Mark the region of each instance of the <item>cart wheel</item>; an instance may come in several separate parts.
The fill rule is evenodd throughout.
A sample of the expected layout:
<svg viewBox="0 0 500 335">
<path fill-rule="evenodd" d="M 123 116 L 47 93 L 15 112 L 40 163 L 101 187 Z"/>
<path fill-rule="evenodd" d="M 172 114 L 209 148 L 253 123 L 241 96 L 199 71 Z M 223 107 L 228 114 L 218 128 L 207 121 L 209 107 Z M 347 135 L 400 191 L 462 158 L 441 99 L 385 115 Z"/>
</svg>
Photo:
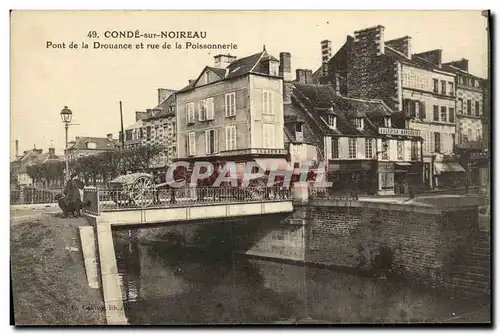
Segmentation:
<svg viewBox="0 0 500 335">
<path fill-rule="evenodd" d="M 145 176 L 141 176 L 135 181 L 131 188 L 130 197 L 136 206 L 141 207 L 146 207 L 150 206 L 153 202 L 155 198 L 156 189 L 154 184 L 151 178 Z"/>
</svg>

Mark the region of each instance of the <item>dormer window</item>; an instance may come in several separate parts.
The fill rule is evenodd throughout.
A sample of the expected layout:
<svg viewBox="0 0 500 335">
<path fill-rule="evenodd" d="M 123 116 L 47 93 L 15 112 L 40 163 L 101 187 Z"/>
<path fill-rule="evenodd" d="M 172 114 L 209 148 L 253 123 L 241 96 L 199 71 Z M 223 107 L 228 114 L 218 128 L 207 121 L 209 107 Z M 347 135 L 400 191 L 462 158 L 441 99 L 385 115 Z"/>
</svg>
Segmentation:
<svg viewBox="0 0 500 335">
<path fill-rule="evenodd" d="M 328 115 L 328 124 L 330 128 L 335 129 L 336 129 L 336 116 L 334 115 Z"/>
<path fill-rule="evenodd" d="M 170 105 L 169 109 L 170 107 L 170 112 L 175 113 L 175 105 L 173 104 L 171 105 Z"/>
<path fill-rule="evenodd" d="M 87 149 L 96 149 L 96 143 L 94 142 L 90 142 L 90 141 L 86 143 L 87 147 Z"/>
<path fill-rule="evenodd" d="M 385 117 L 384 118 L 384 127 L 389 128 L 391 128 L 392 127 L 391 122 L 391 118 L 387 116 Z"/>
<path fill-rule="evenodd" d="M 279 62 L 271 61 L 269 63 L 269 74 L 273 76 L 278 76 Z"/>
<path fill-rule="evenodd" d="M 303 127 L 302 123 L 296 123 L 295 126 L 295 136 L 297 141 L 303 141 Z"/>
<path fill-rule="evenodd" d="M 363 118 L 355 118 L 354 120 L 354 124 L 356 128 L 356 129 L 361 130 L 363 130 L 364 126 L 364 122 Z"/>
</svg>

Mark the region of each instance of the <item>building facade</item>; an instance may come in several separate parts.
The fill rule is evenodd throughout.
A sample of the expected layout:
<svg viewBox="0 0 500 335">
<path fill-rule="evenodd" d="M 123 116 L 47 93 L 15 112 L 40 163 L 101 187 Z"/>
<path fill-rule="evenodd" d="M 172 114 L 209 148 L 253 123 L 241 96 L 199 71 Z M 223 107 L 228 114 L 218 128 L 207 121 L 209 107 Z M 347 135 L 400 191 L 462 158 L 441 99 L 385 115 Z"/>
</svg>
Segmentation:
<svg viewBox="0 0 500 335">
<path fill-rule="evenodd" d="M 298 115 L 298 122 L 306 122 L 311 142 L 317 145 L 322 159 L 327 163 L 328 181 L 334 182 L 331 192 L 344 193 L 348 190 L 360 193 L 387 195 L 413 192 L 411 188 L 418 184 L 422 177 L 422 139 L 418 130 L 407 129 L 407 117 L 401 112 L 392 110 L 382 100 L 350 98 L 339 95 L 331 85 L 304 84 L 299 81 L 294 83 L 291 97 L 293 109 Z"/>
<path fill-rule="evenodd" d="M 163 148 L 158 157 L 152 162 L 153 168 L 160 168 L 170 165 L 177 156 L 177 151 L 176 100 L 176 95 L 174 90 L 160 88 L 158 91 L 158 102 L 157 106 L 144 112 L 136 112 L 136 122 L 125 128 L 125 136 L 124 141 L 125 149 L 131 149 L 143 146 L 151 146 L 155 145 Z"/>
<path fill-rule="evenodd" d="M 75 141 L 68 142 L 68 159 L 70 164 L 82 157 L 96 155 L 105 152 L 115 150 L 117 146 L 117 141 L 113 138 L 112 134 L 107 134 L 107 137 L 102 138 L 100 137 L 75 137 Z"/>
<path fill-rule="evenodd" d="M 451 180 L 457 181 L 465 178 L 465 172 L 454 155 L 456 112 L 456 95 L 455 74 L 444 70 L 441 63 L 441 50 L 432 50 L 427 52 L 412 54 L 411 37 L 407 36 L 385 42 L 383 25 L 356 31 L 353 37 L 348 36 L 346 42 L 329 61 L 328 77 L 318 79 L 330 83 L 340 91 L 347 91 L 347 96 L 355 98 L 382 99 L 390 109 L 404 113 L 407 118 L 407 127 L 418 131 L 424 140 L 422 149 L 423 155 L 422 180 L 429 188 L 445 186 L 444 181 L 451 179 L 444 176 L 453 173 Z M 440 157 L 446 157 L 447 164 L 436 164 Z"/>
<path fill-rule="evenodd" d="M 195 80 L 190 81 L 189 85 L 177 93 L 177 131 L 178 135 L 177 150 L 179 160 L 198 161 L 198 160 L 220 162 L 215 166 L 222 166 L 226 160 L 239 163 L 255 161 L 266 169 L 269 162 L 286 164 L 287 152 L 284 147 L 283 75 L 284 72 L 290 72 L 290 55 L 286 53 L 280 54 L 280 60 L 268 54 L 264 47 L 263 51 L 241 59 L 228 55 L 214 56 L 215 62 L 214 66 L 206 66 Z"/>
</svg>

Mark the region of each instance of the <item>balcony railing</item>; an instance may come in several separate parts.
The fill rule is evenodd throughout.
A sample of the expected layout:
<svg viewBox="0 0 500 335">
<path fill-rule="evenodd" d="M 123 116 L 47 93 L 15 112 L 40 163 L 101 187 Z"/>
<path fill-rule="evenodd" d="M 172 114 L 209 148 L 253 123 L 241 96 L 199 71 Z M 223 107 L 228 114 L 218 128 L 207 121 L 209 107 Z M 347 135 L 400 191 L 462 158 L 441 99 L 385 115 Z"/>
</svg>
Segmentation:
<svg viewBox="0 0 500 335">
<path fill-rule="evenodd" d="M 379 129 L 379 134 L 390 135 L 409 136 L 420 136 L 420 132 L 419 130 L 409 129 L 391 128 L 381 127 Z"/>
<path fill-rule="evenodd" d="M 88 187 L 84 189 L 84 211 L 90 214 L 97 215 L 101 212 L 108 211 L 137 209 L 193 206 L 211 204 L 241 203 L 258 202 L 271 202 L 287 200 L 291 200 L 291 189 L 277 186 L 272 187 L 257 188 L 251 187 L 200 187 L 186 188 L 154 189 L 142 190 L 141 192 L 125 189 L 103 189 Z"/>
<path fill-rule="evenodd" d="M 457 147 L 461 149 L 470 149 L 481 150 L 483 147 L 483 142 L 481 141 L 468 141 L 461 143 L 457 144 Z"/>
<path fill-rule="evenodd" d="M 21 190 L 19 189 L 12 189 L 10 193 L 10 205 L 25 204 L 32 204 L 53 203 L 57 203 L 57 200 L 55 199 L 56 195 L 64 193 L 62 188 L 41 189 L 31 188 L 25 188 Z"/>
<path fill-rule="evenodd" d="M 264 148 L 250 148 L 248 149 L 243 149 L 226 151 L 222 151 L 220 152 L 220 156 L 225 156 L 246 155 L 260 154 L 265 155 L 284 155 L 288 154 L 286 149 Z"/>
</svg>

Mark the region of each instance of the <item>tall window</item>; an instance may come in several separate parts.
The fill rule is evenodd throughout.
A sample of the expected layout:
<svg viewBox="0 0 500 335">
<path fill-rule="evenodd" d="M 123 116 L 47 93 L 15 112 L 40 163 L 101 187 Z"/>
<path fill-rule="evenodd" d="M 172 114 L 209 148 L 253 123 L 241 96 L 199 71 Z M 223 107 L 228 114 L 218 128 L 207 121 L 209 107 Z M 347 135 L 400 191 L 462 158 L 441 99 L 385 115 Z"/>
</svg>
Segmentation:
<svg viewBox="0 0 500 335">
<path fill-rule="evenodd" d="M 477 101 L 475 103 L 475 115 L 479 117 L 481 115 L 480 112 L 480 103 L 481 102 Z"/>
<path fill-rule="evenodd" d="M 447 82 L 442 80 L 441 83 L 441 94 L 446 95 L 447 91 Z"/>
<path fill-rule="evenodd" d="M 328 124 L 331 128 L 336 129 L 336 117 L 337 116 L 329 114 L 331 115 L 328 115 Z"/>
<path fill-rule="evenodd" d="M 147 126 L 146 131 L 146 139 L 149 140 L 151 139 L 151 126 Z"/>
<path fill-rule="evenodd" d="M 472 115 L 472 102 L 469 98 L 467 101 L 467 115 Z"/>
<path fill-rule="evenodd" d="M 374 139 L 368 138 L 366 138 L 365 141 L 365 153 L 366 159 L 372 159 L 373 157 L 373 143 Z"/>
<path fill-rule="evenodd" d="M 449 106 L 448 112 L 449 110 L 449 116 L 448 120 L 450 123 L 454 123 L 455 121 L 455 112 L 454 108 L 450 107 Z"/>
<path fill-rule="evenodd" d="M 271 91 L 263 91 L 262 94 L 263 95 L 262 102 L 263 100 L 262 113 L 265 114 L 272 115 L 274 114 L 273 105 L 273 101 L 272 97 L 273 95 Z"/>
<path fill-rule="evenodd" d="M 388 160 L 389 158 L 388 151 L 389 153 L 389 140 L 385 139 L 383 139 L 382 142 L 382 155 L 381 159 L 384 160 Z"/>
<path fill-rule="evenodd" d="M 452 82 L 450 82 L 448 83 L 449 87 L 449 94 L 450 96 L 454 96 L 455 94 L 454 87 L 454 83 Z"/>
<path fill-rule="evenodd" d="M 441 110 L 440 119 L 442 122 L 446 122 L 447 120 L 447 108 L 445 106 L 441 106 Z"/>
<path fill-rule="evenodd" d="M 206 100 L 202 100 L 198 101 L 199 121 L 205 121 L 206 118 L 207 102 Z"/>
<path fill-rule="evenodd" d="M 439 132 L 435 132 L 434 135 L 434 152 L 438 152 L 437 153 L 441 152 L 441 139 L 440 134 Z"/>
<path fill-rule="evenodd" d="M 433 79 L 433 92 L 438 93 L 439 86 L 439 82 L 438 79 Z"/>
<path fill-rule="evenodd" d="M 352 159 L 357 157 L 357 138 L 349 138 L 348 141 L 348 148 L 349 158 Z"/>
<path fill-rule="evenodd" d="M 225 149 L 228 150 L 236 150 L 237 146 L 236 145 L 236 126 L 226 126 L 225 131 Z"/>
<path fill-rule="evenodd" d="M 413 161 L 418 160 L 418 142 L 416 141 L 412 141 L 411 144 L 411 160 Z"/>
<path fill-rule="evenodd" d="M 195 137 L 195 133 L 193 132 L 189 132 L 191 133 L 187 133 L 187 139 L 186 137 L 187 143 L 187 150 L 188 156 L 192 156 L 196 155 L 196 148 Z"/>
<path fill-rule="evenodd" d="M 186 104 L 186 120 L 187 124 L 193 124 L 195 121 L 195 115 L 194 106 L 194 102 L 192 102 Z"/>
<path fill-rule="evenodd" d="M 236 114 L 235 97 L 235 93 L 233 92 L 234 93 L 229 93 L 225 94 L 225 115 L 226 117 L 235 116 Z"/>
<path fill-rule="evenodd" d="M 214 128 L 210 130 L 206 130 L 205 133 L 206 154 L 212 154 L 217 152 L 217 132 Z"/>
<path fill-rule="evenodd" d="M 263 144 L 264 148 L 274 148 L 275 146 L 275 125 L 273 124 L 263 124 Z"/>
<path fill-rule="evenodd" d="M 458 108 L 457 112 L 460 114 L 464 113 L 463 112 L 463 100 L 462 98 L 458 98 Z"/>
<path fill-rule="evenodd" d="M 403 161 L 404 159 L 404 141 L 399 141 L 398 139 L 397 144 L 397 160 L 399 161 Z"/>
<path fill-rule="evenodd" d="M 339 142 L 338 138 L 332 138 L 332 158 L 334 159 L 339 158 Z"/>
<path fill-rule="evenodd" d="M 435 105 L 433 107 L 433 120 L 435 121 L 439 121 L 439 106 Z"/>
</svg>

